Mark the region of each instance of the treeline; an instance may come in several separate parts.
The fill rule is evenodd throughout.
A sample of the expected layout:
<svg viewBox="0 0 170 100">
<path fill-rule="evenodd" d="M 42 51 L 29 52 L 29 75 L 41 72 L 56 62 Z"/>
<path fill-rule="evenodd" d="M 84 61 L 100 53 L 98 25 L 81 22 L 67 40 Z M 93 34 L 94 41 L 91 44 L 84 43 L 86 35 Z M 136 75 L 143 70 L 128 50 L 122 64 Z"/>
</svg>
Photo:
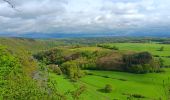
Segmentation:
<svg viewBox="0 0 170 100">
<path fill-rule="evenodd" d="M 159 43 L 168 44 L 170 43 L 170 38 L 162 38 L 146 37 L 134 37 L 136 38 L 132 37 L 97 37 L 89 38 L 85 37 L 87 38 L 81 38 L 65 39 L 61 39 L 59 40 L 63 42 L 67 45 L 77 45 L 75 44 L 82 45 L 93 45 L 107 43 L 146 43 L 155 42 Z"/>
<path fill-rule="evenodd" d="M 119 48 L 113 45 L 103 44 L 98 44 L 97 47 L 100 47 L 113 50 L 119 50 Z"/>
<path fill-rule="evenodd" d="M 46 59 L 46 64 L 49 66 L 53 66 L 53 67 L 50 67 L 57 72 L 57 74 L 65 73 L 71 80 L 75 81 L 79 78 L 85 75 L 87 73 L 84 73 L 82 69 L 95 70 L 107 70 L 122 71 L 134 73 L 142 73 L 155 72 L 159 72 L 161 71 L 160 67 L 160 63 L 159 59 L 155 59 L 149 52 L 129 53 L 125 54 L 115 51 L 109 52 L 95 51 L 77 51 L 72 52 L 68 50 L 63 49 L 59 49 L 55 48 L 47 51 L 44 51 L 34 55 L 34 57 L 40 61 L 41 61 L 44 59 Z M 56 68 L 54 68 L 54 66 L 55 64 Z"/>
<path fill-rule="evenodd" d="M 55 49 L 53 49 L 46 51 L 40 52 L 34 55 L 34 57 L 40 61 L 43 61 L 45 58 L 45 62 L 55 73 L 56 71 L 58 75 L 59 74 L 57 70 L 61 70 L 60 74 L 61 73 L 63 73 L 69 76 L 67 77 L 69 78 L 73 81 L 75 81 L 79 78 L 83 76 L 85 73 L 80 69 L 96 69 L 96 60 L 98 57 L 103 56 L 107 54 L 107 52 L 91 51 L 79 51 L 73 52 L 61 49 L 53 48 Z"/>
<path fill-rule="evenodd" d="M 123 57 L 123 61 L 125 65 L 125 70 L 129 72 L 136 73 L 142 73 L 155 72 L 159 72 L 161 71 L 160 66 L 161 68 L 160 63 L 160 61 L 156 59 L 154 59 L 150 53 L 146 52 L 143 52 L 139 53 L 127 55 L 124 55 Z"/>
<path fill-rule="evenodd" d="M 161 38 L 143 37 L 110 37 L 97 37 L 89 38 L 85 37 L 87 38 L 78 38 L 60 39 L 38 39 L 20 38 L 0 38 L 0 43 L 1 45 L 5 45 L 9 47 L 14 48 L 17 46 L 17 47 L 21 47 L 28 50 L 32 52 L 36 52 L 40 50 L 46 50 L 50 48 L 52 48 L 56 46 L 68 46 L 81 45 L 85 45 L 89 46 L 94 45 L 92 46 L 99 44 L 116 43 L 147 43 L 154 42 L 162 44 L 169 44 L 170 42 L 170 38 Z"/>
</svg>

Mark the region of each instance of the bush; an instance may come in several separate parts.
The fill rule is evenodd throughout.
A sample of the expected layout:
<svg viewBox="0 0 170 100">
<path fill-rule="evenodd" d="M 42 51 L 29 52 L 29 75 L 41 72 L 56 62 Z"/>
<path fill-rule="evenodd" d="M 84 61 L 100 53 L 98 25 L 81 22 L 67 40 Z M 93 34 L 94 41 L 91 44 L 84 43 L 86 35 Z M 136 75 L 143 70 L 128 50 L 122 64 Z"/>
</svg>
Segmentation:
<svg viewBox="0 0 170 100">
<path fill-rule="evenodd" d="M 64 63 L 61 65 L 61 67 L 63 71 L 71 80 L 75 81 L 79 80 L 77 79 L 83 76 L 83 73 L 77 63 L 73 61 L 69 61 Z"/>
<path fill-rule="evenodd" d="M 145 64 L 141 67 L 143 67 L 143 73 L 146 73 L 151 72 L 152 69 L 150 64 Z"/>
<path fill-rule="evenodd" d="M 0 46 L 0 94 L 1 92 L 0 97 L 3 100 L 24 100 L 22 99 L 28 100 L 45 99 L 50 98 L 52 94 L 51 93 L 49 97 L 48 91 L 45 91 L 45 87 L 42 87 L 37 84 L 37 81 L 33 80 L 25 71 L 26 70 L 23 70 L 25 66 L 22 65 L 20 59 L 19 59 L 11 54 L 6 48 Z M 56 99 L 58 96 L 55 95 Z"/>
<path fill-rule="evenodd" d="M 158 55 L 154 55 L 154 57 L 161 57 Z"/>
<path fill-rule="evenodd" d="M 86 90 L 86 86 L 85 85 L 81 85 L 83 86 L 79 86 L 81 87 L 77 89 L 76 90 L 71 92 L 72 96 L 74 99 L 75 100 L 79 100 L 80 95 Z"/>
<path fill-rule="evenodd" d="M 111 45 L 103 44 L 99 44 L 96 46 L 100 47 L 113 50 L 119 50 L 119 48 L 115 46 Z"/>
<path fill-rule="evenodd" d="M 159 57 L 160 67 L 164 67 L 164 61 L 161 57 L 160 59 Z"/>
<path fill-rule="evenodd" d="M 21 67 L 21 65 L 18 58 L 15 57 L 8 52 L 5 48 L 0 46 L 0 79 L 4 77 L 8 77 L 6 76 L 9 75 L 12 71 L 16 71 L 13 69 L 17 69 Z"/>
<path fill-rule="evenodd" d="M 143 73 L 143 69 L 142 65 L 133 65 L 128 68 L 129 72 L 136 73 Z"/>
<path fill-rule="evenodd" d="M 135 98 L 145 98 L 145 96 L 138 94 L 133 94 L 131 95 Z"/>
<path fill-rule="evenodd" d="M 109 93 L 112 92 L 112 86 L 110 84 L 106 84 L 104 88 L 105 93 Z"/>
<path fill-rule="evenodd" d="M 158 51 L 164 51 L 164 47 L 163 46 L 161 47 L 160 48 Z"/>
<path fill-rule="evenodd" d="M 55 73 L 59 75 L 63 74 L 62 73 L 62 72 L 60 68 L 59 66 L 58 68 L 58 65 L 51 64 L 53 65 L 49 65 L 49 68 Z"/>
<path fill-rule="evenodd" d="M 62 52 L 64 52 L 62 50 L 54 48 L 54 49 L 49 50 L 47 51 L 39 52 L 39 53 L 34 55 L 34 57 L 40 61 L 44 59 L 48 59 L 47 60 L 46 64 L 62 64 L 65 60 Z"/>
</svg>

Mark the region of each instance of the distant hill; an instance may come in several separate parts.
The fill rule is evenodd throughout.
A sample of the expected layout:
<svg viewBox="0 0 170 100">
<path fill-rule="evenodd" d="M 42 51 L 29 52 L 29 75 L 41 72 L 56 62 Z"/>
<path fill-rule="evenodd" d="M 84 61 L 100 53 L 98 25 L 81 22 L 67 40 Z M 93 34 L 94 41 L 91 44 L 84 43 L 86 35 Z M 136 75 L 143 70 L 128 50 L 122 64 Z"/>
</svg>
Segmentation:
<svg viewBox="0 0 170 100">
<path fill-rule="evenodd" d="M 32 52 L 32 53 L 37 52 L 40 50 L 44 50 L 60 45 L 64 44 L 63 43 L 62 41 L 54 40 L 49 40 L 51 39 L 47 40 L 34 39 L 26 38 L 0 38 L 0 45 L 2 45 L 7 46 L 10 50 L 15 51 L 22 50 L 26 50 Z"/>
<path fill-rule="evenodd" d="M 155 30 L 148 29 L 144 30 L 133 30 L 123 31 L 119 31 L 108 33 L 66 33 L 68 34 L 64 33 L 46 33 L 48 34 L 44 33 L 34 33 L 18 34 L 0 34 L 0 37 L 16 37 L 31 38 L 77 38 L 92 37 L 170 37 L 170 31 L 162 30 L 161 31 Z"/>
</svg>

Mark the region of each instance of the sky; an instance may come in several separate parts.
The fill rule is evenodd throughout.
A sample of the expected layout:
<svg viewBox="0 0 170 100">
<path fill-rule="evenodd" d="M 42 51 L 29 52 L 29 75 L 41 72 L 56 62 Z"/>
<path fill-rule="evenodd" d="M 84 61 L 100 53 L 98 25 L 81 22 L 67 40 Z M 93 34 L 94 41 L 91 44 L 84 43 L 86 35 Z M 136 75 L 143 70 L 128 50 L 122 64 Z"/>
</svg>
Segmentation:
<svg viewBox="0 0 170 100">
<path fill-rule="evenodd" d="M 153 30 L 157 29 L 158 30 L 170 31 L 168 27 L 170 24 L 170 0 L 9 0 L 16 8 L 12 8 L 7 2 L 0 0 L 0 34 L 5 34 L 10 33 L 17 34 L 36 33 L 40 33 L 47 34 L 51 33 L 55 34 L 60 33 L 72 33 L 70 34 L 83 33 L 91 34 L 96 33 L 114 33 L 122 30 L 126 33 L 120 33 L 122 34 L 126 34 L 131 31 L 136 30 L 144 30 L 149 28 Z"/>
</svg>

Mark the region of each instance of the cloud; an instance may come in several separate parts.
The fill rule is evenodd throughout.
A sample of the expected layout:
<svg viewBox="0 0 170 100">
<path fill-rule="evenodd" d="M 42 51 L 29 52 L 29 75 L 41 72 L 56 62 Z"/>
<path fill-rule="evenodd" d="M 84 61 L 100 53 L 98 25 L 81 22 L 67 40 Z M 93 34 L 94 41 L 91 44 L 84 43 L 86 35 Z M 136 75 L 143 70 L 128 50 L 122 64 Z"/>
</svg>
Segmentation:
<svg viewBox="0 0 170 100">
<path fill-rule="evenodd" d="M 17 10 L 13 9 L 5 2 L 1 0 L 0 3 L 0 33 L 12 33 L 21 34 L 38 32 L 41 33 L 93 33 L 112 32 L 116 30 L 121 30 L 131 28 L 140 28 L 151 26 L 155 26 L 161 24 L 165 25 L 169 25 L 170 14 L 167 12 L 170 10 L 169 6 L 170 2 L 169 0 L 115 0 L 10 0 L 15 6 Z"/>
</svg>

